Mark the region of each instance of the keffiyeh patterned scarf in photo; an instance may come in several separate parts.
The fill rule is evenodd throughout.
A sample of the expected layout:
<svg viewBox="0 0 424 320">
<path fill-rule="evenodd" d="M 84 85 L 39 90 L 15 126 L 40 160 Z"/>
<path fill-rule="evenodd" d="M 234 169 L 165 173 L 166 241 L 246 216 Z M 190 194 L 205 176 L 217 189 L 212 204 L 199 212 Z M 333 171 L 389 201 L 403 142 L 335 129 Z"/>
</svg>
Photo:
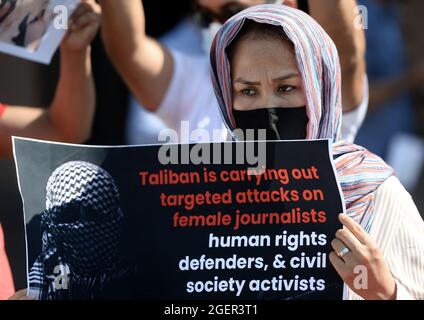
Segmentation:
<svg viewBox="0 0 424 320">
<path fill-rule="evenodd" d="M 119 207 L 119 192 L 111 176 L 102 168 L 86 162 L 69 162 L 56 169 L 48 180 L 46 199 L 46 210 L 41 214 L 42 238 L 42 252 L 32 268 L 29 275 L 30 294 L 41 300 L 52 299 L 92 299 L 101 294 L 103 287 L 112 280 L 122 275 L 124 270 L 117 270 L 118 243 L 120 238 L 123 215 Z M 58 288 L 58 284 L 62 286 L 67 278 L 67 288 Z M 67 273 L 66 277 L 58 280 L 58 274 Z"/>
<path fill-rule="evenodd" d="M 342 110 L 341 89 L 341 70 L 336 46 L 319 24 L 311 17 L 303 12 L 283 5 L 261 5 L 252 7 L 234 16 L 224 25 L 215 38 L 211 51 L 212 80 L 223 118 L 228 128 L 232 131 L 236 128 L 232 108 L 232 88 L 230 64 L 227 55 L 226 50 L 242 28 L 246 19 L 252 20 L 258 23 L 280 26 L 294 45 L 296 59 L 302 79 L 303 88 L 306 96 L 307 110 L 309 121 L 307 129 L 307 139 L 330 139 L 333 143 L 333 151 L 337 173 L 345 199 L 347 214 L 360 224 L 369 232 L 371 226 L 373 214 L 373 196 L 377 188 L 387 179 L 393 175 L 393 170 L 378 157 L 361 147 L 344 141 L 340 141 L 341 133 Z"/>
</svg>

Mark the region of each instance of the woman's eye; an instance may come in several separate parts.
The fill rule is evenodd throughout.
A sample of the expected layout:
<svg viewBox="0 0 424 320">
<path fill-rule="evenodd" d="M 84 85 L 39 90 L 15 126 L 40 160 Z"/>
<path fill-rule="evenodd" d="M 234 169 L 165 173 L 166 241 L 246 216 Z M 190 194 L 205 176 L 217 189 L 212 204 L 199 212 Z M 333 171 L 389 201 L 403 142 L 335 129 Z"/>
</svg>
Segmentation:
<svg viewBox="0 0 424 320">
<path fill-rule="evenodd" d="M 283 86 L 279 86 L 278 91 L 278 92 L 283 93 L 291 92 L 291 91 L 295 89 L 295 87 L 294 86 L 284 85 Z"/>
<path fill-rule="evenodd" d="M 241 94 L 247 96 L 253 96 L 257 94 L 257 91 L 254 89 L 248 88 L 250 89 L 245 89 L 241 90 Z"/>
</svg>

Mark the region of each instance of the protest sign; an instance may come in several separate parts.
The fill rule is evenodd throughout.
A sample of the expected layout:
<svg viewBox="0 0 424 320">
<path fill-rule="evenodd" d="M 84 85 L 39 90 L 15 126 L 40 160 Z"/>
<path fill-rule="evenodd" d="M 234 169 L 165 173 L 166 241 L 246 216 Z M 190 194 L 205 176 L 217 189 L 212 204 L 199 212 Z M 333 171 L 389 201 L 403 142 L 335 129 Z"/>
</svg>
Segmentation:
<svg viewBox="0 0 424 320">
<path fill-rule="evenodd" d="M 76 8 L 80 0 L 0 0 L 0 52 L 1 52 L 40 63 L 49 64 L 54 54 L 68 29 L 68 19 Z"/>
<path fill-rule="evenodd" d="M 344 211 L 344 204 L 332 161 L 329 141 L 253 142 L 233 142 L 212 144 L 118 147 L 78 146 L 14 138 L 14 148 L 20 189 L 24 204 L 28 249 L 28 280 L 31 291 L 43 299 L 135 298 L 144 299 L 343 299 L 343 282 L 329 262 L 330 243 L 339 227 L 338 214 Z"/>
</svg>

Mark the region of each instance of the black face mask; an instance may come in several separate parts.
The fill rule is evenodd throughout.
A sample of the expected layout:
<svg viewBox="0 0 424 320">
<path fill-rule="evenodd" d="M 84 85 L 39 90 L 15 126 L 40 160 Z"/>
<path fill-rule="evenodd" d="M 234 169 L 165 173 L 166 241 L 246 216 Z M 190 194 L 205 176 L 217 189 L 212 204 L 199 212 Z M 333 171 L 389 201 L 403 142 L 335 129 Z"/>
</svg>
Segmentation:
<svg viewBox="0 0 424 320">
<path fill-rule="evenodd" d="M 309 121 L 306 110 L 306 107 L 298 107 L 296 108 L 268 108 L 243 111 L 233 110 L 234 117 L 236 122 L 237 128 L 243 130 L 245 138 L 251 138 L 247 135 L 246 130 L 251 129 L 255 129 L 255 140 L 258 139 L 257 134 L 257 130 L 262 129 L 266 129 L 266 140 L 301 140 L 306 139 L 307 125 Z"/>
</svg>

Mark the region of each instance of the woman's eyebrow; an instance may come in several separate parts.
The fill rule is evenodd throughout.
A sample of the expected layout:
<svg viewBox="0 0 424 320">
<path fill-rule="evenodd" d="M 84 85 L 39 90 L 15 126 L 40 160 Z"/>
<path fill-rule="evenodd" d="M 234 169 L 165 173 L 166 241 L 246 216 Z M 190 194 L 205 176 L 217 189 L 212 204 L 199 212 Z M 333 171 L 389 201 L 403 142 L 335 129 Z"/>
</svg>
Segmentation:
<svg viewBox="0 0 424 320">
<path fill-rule="evenodd" d="M 297 77 L 299 76 L 299 73 L 295 72 L 292 72 L 288 74 L 274 79 L 272 80 L 275 82 L 281 81 Z"/>
<path fill-rule="evenodd" d="M 290 73 L 285 75 L 274 79 L 271 81 L 275 82 L 282 81 L 293 78 L 300 76 L 298 72 L 292 72 Z M 236 79 L 235 79 L 234 83 L 240 83 L 246 85 L 259 85 L 262 84 L 258 81 L 252 81 L 246 80 L 240 77 Z"/>
<path fill-rule="evenodd" d="M 238 83 L 239 83 L 247 85 L 260 85 L 260 82 L 256 81 L 250 81 L 240 78 L 238 78 L 233 82 Z"/>
</svg>

